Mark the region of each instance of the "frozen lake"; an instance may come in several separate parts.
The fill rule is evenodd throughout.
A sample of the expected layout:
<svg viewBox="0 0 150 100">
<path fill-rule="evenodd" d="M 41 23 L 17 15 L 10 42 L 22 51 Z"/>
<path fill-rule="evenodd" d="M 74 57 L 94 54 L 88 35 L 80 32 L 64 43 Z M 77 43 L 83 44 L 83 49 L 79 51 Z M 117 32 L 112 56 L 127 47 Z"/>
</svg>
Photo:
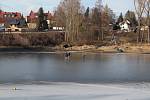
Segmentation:
<svg viewBox="0 0 150 100">
<path fill-rule="evenodd" d="M 150 55 L 142 54 L 98 54 L 86 53 L 88 54 L 82 53 L 72 53 L 70 58 L 69 60 L 65 60 L 64 55 L 63 53 L 55 54 L 46 53 L 40 54 L 41 53 L 29 54 L 21 54 L 1 53 L 0 56 L 0 83 L 14 83 L 29 82 L 36 81 L 57 82 L 72 82 L 87 83 L 91 83 L 112 82 L 150 82 Z"/>
</svg>

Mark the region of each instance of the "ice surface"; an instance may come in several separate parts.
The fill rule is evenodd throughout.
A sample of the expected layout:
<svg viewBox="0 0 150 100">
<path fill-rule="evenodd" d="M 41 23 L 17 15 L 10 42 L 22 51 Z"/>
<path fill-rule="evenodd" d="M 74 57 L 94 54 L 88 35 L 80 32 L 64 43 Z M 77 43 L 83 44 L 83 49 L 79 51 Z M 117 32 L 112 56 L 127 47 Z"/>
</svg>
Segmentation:
<svg viewBox="0 0 150 100">
<path fill-rule="evenodd" d="M 143 85 L 142 83 L 138 83 L 128 84 L 129 83 L 123 84 L 88 84 L 70 83 L 66 83 L 50 82 L 52 83 L 36 84 L 1 84 L 0 87 L 0 100 L 150 100 L 150 94 L 149 83 Z M 15 89 L 16 87 L 16 91 Z"/>
</svg>

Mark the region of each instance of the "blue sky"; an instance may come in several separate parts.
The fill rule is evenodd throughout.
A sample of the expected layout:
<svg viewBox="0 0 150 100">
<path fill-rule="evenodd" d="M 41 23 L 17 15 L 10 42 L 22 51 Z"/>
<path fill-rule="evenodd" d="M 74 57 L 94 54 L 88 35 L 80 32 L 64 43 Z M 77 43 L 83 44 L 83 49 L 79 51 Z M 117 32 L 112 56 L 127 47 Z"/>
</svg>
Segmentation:
<svg viewBox="0 0 150 100">
<path fill-rule="evenodd" d="M 8 11 L 18 11 L 24 13 L 26 15 L 28 14 L 31 9 L 35 11 L 37 11 L 39 7 L 43 7 L 45 11 L 49 11 L 48 10 L 52 11 L 56 8 L 60 1 L 61 0 L 0 0 L 0 6 L 3 10 Z M 103 5 L 108 4 L 108 5 L 117 15 L 121 13 L 121 12 L 125 13 L 128 9 L 130 10 L 134 10 L 133 1 L 134 0 L 103 0 Z M 88 6 L 93 7 L 95 4 L 96 0 L 82 0 L 82 4 L 87 7 Z"/>
</svg>

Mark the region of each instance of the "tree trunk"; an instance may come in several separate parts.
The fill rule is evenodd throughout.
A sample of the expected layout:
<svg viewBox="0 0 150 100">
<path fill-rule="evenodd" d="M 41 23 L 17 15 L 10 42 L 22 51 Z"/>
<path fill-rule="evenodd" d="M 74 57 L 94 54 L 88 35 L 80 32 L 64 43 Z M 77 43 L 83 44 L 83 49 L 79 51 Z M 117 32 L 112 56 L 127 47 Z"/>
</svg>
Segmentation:
<svg viewBox="0 0 150 100">
<path fill-rule="evenodd" d="M 147 15 L 148 19 L 148 45 L 150 42 L 150 14 L 149 10 Z"/>
<path fill-rule="evenodd" d="M 142 40 L 141 28 L 141 16 L 138 21 L 138 34 L 137 39 L 137 43 L 142 43 L 143 39 Z"/>
</svg>

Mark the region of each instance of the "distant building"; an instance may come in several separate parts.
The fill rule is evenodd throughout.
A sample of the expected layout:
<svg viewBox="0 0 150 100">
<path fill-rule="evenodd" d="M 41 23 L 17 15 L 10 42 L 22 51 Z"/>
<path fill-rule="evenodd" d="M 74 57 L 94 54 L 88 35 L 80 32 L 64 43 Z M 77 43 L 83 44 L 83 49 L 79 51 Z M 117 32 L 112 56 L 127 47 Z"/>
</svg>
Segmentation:
<svg viewBox="0 0 150 100">
<path fill-rule="evenodd" d="M 5 24 L 5 20 L 2 18 L 0 18 L 0 26 L 4 26 Z"/>
<path fill-rule="evenodd" d="M 0 25 L 0 32 L 4 32 L 5 31 L 5 27 L 2 25 Z"/>
<path fill-rule="evenodd" d="M 4 11 L 0 12 L 0 23 L 7 21 L 9 19 L 20 19 L 22 15 L 20 14 L 22 13 L 16 12 L 2 12 Z"/>
<path fill-rule="evenodd" d="M 145 31 L 149 30 L 149 27 L 147 26 L 142 26 L 141 29 L 141 31 Z"/>
<path fill-rule="evenodd" d="M 1 11 L 0 14 L 0 24 L 1 30 L 10 31 L 10 32 L 19 31 L 24 31 L 22 30 L 27 29 L 27 25 L 25 20 L 21 14 L 22 13 L 16 12 L 5 12 Z"/>
<path fill-rule="evenodd" d="M 0 14 L 0 26 L 3 27 L 4 27 L 8 20 L 11 19 L 17 19 L 21 18 L 21 13 L 17 12 L 5 12 L 1 11 Z"/>
<path fill-rule="evenodd" d="M 19 19 L 9 19 L 6 23 L 5 28 L 6 26 L 5 31 L 12 32 L 20 32 L 27 31 L 28 30 L 26 20 L 23 18 Z"/>
<path fill-rule="evenodd" d="M 121 31 L 128 32 L 130 32 L 130 22 L 127 20 L 124 21 L 120 23 L 119 24 Z"/>
<path fill-rule="evenodd" d="M 28 27 L 31 29 L 35 29 L 37 26 L 38 17 L 38 13 L 37 12 L 33 12 L 32 9 L 30 13 L 28 17 L 27 15 L 27 19 Z M 44 13 L 44 17 L 46 17 L 43 19 L 47 20 L 47 22 L 50 29 L 51 27 L 51 25 L 53 18 L 52 14 L 48 11 L 47 13 Z"/>
<path fill-rule="evenodd" d="M 53 30 L 63 31 L 64 29 L 64 27 L 52 27 Z"/>
<path fill-rule="evenodd" d="M 28 17 L 27 15 L 27 23 L 36 23 L 38 18 L 38 14 L 32 11 L 31 11 L 29 15 Z"/>
</svg>

